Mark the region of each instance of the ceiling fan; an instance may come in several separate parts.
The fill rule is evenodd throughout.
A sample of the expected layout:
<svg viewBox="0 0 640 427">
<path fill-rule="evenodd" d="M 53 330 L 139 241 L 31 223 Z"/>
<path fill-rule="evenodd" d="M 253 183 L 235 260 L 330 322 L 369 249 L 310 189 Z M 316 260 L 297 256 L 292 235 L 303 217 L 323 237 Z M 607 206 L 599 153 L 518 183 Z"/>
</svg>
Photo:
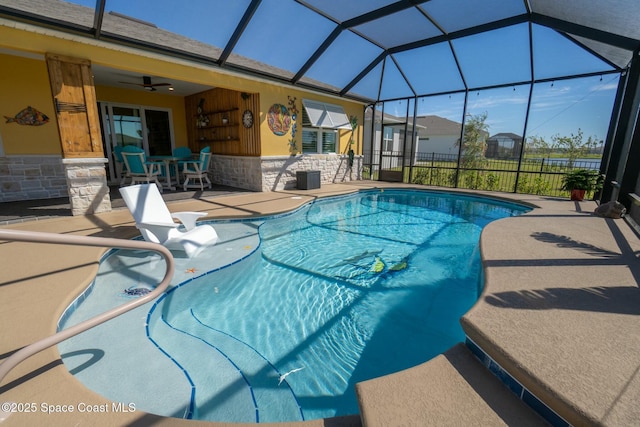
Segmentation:
<svg viewBox="0 0 640 427">
<path fill-rule="evenodd" d="M 152 83 L 151 81 L 151 77 L 147 76 L 143 76 L 143 83 L 123 82 L 118 82 L 120 83 L 140 86 L 149 91 L 157 91 L 156 87 L 161 86 L 170 86 L 169 90 L 172 90 L 173 88 L 171 83 Z"/>
</svg>

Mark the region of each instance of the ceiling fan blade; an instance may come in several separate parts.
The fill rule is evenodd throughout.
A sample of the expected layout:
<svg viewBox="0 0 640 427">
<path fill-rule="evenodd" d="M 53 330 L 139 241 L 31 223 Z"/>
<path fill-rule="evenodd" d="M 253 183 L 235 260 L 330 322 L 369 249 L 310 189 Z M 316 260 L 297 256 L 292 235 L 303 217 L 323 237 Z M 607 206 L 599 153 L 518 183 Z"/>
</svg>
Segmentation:
<svg viewBox="0 0 640 427">
<path fill-rule="evenodd" d="M 119 83 L 139 86 L 149 90 L 154 91 L 156 86 L 173 86 L 171 85 L 173 84 L 164 82 L 165 83 L 151 83 L 151 81 L 150 77 L 144 76 L 143 79 L 143 83 L 139 83 L 129 82 L 120 81 Z"/>
</svg>

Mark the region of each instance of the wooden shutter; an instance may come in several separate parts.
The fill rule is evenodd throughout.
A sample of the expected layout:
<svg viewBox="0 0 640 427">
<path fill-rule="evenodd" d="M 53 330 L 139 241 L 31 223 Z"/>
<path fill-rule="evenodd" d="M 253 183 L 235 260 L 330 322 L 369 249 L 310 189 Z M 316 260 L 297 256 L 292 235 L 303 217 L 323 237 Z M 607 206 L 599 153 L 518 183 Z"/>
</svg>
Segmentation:
<svg viewBox="0 0 640 427">
<path fill-rule="evenodd" d="M 90 61 L 86 60 L 47 54 L 46 58 L 49 76 L 63 154 L 64 158 L 93 158 L 104 157 L 98 117 L 97 104 L 93 82 Z"/>
</svg>

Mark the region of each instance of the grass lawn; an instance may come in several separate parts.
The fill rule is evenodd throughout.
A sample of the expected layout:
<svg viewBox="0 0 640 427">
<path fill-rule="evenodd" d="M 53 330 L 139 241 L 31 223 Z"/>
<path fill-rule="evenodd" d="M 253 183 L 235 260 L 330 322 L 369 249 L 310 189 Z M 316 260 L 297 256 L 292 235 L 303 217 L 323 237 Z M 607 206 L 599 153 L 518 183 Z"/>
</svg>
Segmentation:
<svg viewBox="0 0 640 427">
<path fill-rule="evenodd" d="M 520 172 L 518 177 L 518 161 L 493 159 L 485 160 L 467 168 L 461 165 L 459 176 L 456 178 L 456 170 L 458 166 L 456 161 L 424 161 L 416 163 L 413 168 L 405 167 L 403 171 L 403 181 L 412 183 L 436 186 L 465 188 L 483 190 L 521 193 L 563 197 L 569 197 L 569 192 L 561 190 L 562 177 L 569 168 L 561 164 L 542 162 L 538 159 L 524 158 L 520 166 Z M 376 170 L 370 178 L 375 180 L 379 177 Z M 595 163 L 599 160 L 599 156 L 593 158 Z M 390 169 L 400 171 L 400 167 Z M 585 195 L 593 198 L 593 193 Z"/>
</svg>

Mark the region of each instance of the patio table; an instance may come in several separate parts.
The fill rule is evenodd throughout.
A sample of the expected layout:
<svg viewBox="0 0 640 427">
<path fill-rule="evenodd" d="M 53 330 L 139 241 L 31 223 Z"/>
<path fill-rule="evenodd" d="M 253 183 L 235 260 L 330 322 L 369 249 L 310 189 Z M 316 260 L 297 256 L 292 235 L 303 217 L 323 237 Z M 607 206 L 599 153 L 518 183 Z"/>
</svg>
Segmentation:
<svg viewBox="0 0 640 427">
<path fill-rule="evenodd" d="M 188 157 L 183 157 L 168 155 L 155 155 L 153 156 L 149 156 L 148 159 L 155 162 L 162 162 L 164 167 L 165 172 L 164 179 L 162 183 L 164 189 L 173 190 L 177 188 L 173 186 L 174 182 L 172 178 L 171 173 L 172 166 L 175 167 L 175 182 L 178 188 L 180 185 L 180 179 L 179 162 L 191 159 Z"/>
</svg>

